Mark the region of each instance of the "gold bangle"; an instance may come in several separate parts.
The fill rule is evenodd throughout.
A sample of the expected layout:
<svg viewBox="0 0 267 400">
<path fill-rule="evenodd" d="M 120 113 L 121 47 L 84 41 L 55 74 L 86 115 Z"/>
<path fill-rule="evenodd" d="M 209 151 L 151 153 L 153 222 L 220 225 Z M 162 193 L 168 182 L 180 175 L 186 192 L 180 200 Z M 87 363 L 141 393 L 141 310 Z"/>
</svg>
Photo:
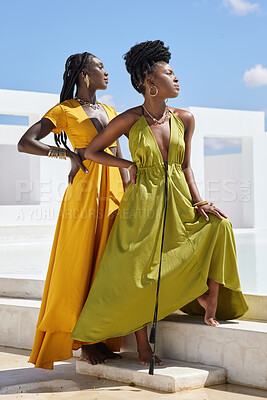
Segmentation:
<svg viewBox="0 0 267 400">
<path fill-rule="evenodd" d="M 58 150 L 58 155 L 59 159 L 65 159 L 65 161 L 67 157 L 66 156 L 66 149 L 60 148 Z"/>
<path fill-rule="evenodd" d="M 50 150 L 48 152 L 48 157 L 54 158 L 65 159 L 66 159 L 66 149 L 61 148 L 52 146 L 48 146 L 50 147 Z"/>
<path fill-rule="evenodd" d="M 198 202 L 192 205 L 194 208 L 196 212 L 198 210 L 198 206 L 205 205 L 207 204 L 211 206 L 215 207 L 214 204 L 215 203 L 210 202 L 210 203 L 206 201 L 200 201 L 202 202 Z"/>
<path fill-rule="evenodd" d="M 193 204 L 193 207 L 206 204 L 210 204 L 208 202 L 204 200 L 204 201 L 197 202 Z"/>
<path fill-rule="evenodd" d="M 133 163 L 128 167 L 127 166 L 127 170 L 130 171 L 130 169 L 134 166 L 136 165 Z"/>
</svg>

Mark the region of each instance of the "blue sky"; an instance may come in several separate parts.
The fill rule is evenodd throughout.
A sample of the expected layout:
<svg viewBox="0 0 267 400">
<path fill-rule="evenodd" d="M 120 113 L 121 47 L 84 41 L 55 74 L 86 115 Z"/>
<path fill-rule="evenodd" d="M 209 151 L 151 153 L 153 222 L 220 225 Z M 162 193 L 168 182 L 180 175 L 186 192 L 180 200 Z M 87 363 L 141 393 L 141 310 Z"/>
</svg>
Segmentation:
<svg viewBox="0 0 267 400">
<path fill-rule="evenodd" d="M 240 2 L 257 4 L 259 8 L 244 15 L 234 14 L 234 7 L 222 0 L 192 0 L 144 1 L 137 0 L 133 2 L 104 0 L 100 2 L 92 1 L 47 0 L 43 1 L 21 0 L 1 1 L 0 32 L 1 63 L 0 88 L 58 93 L 61 88 L 65 59 L 71 54 L 78 52 L 89 51 L 100 57 L 103 61 L 110 75 L 110 85 L 106 92 L 112 96 L 116 105 L 122 108 L 138 104 L 142 99 L 130 85 L 129 76 L 125 69 L 122 55 L 134 44 L 143 40 L 160 38 L 169 46 L 172 53 L 171 63 L 180 80 L 181 91 L 180 98 L 174 101 L 177 106 L 204 106 L 258 110 L 267 109 L 267 86 L 248 87 L 243 80 L 244 73 L 259 64 L 267 69 L 267 53 L 266 49 L 267 29 L 267 0 Z"/>
<path fill-rule="evenodd" d="M 51 0 L 40 1 L 26 0 L 1 0 L 0 29 L 1 68 L 0 81 L 0 88 L 7 89 L 60 93 L 65 60 L 70 54 L 87 51 L 91 52 L 102 59 L 109 74 L 110 82 L 108 89 L 99 95 L 110 95 L 109 99 L 119 111 L 141 103 L 143 98 L 131 88 L 129 74 L 126 72 L 122 55 L 135 43 L 146 40 L 162 39 L 172 52 L 171 64 L 180 80 L 180 94 L 178 99 L 170 101 L 170 105 L 178 107 L 194 106 L 254 110 L 267 110 L 267 53 L 266 49 L 267 29 L 267 0 L 192 0 L 144 1 L 136 0 L 132 2 L 117 0 L 87 1 Z"/>
</svg>

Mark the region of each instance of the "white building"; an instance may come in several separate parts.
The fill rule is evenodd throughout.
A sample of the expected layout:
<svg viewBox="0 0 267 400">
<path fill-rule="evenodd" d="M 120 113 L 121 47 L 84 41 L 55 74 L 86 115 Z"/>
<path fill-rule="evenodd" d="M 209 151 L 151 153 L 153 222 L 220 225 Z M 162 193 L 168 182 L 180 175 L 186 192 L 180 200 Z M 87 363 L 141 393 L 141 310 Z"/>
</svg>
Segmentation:
<svg viewBox="0 0 267 400">
<path fill-rule="evenodd" d="M 196 128 L 192 145 L 192 164 L 196 180 L 204 199 L 212 201 L 227 214 L 235 228 L 267 228 L 267 214 L 264 210 L 264 202 L 267 197 L 267 189 L 264 182 L 266 169 L 265 162 L 267 151 L 267 135 L 264 129 L 264 112 L 228 110 L 207 108 L 189 107 L 196 120 Z M 0 182 L 0 226 L 41 225 L 53 225 L 56 221 L 58 211 L 63 194 L 67 185 L 67 177 L 69 170 L 69 162 L 67 161 L 23 154 L 17 151 L 17 142 L 30 125 L 39 120 L 45 112 L 58 102 L 59 96 L 54 94 L 39 93 L 4 90 L 0 90 L 0 116 L 25 117 L 26 125 L 18 125 L 0 124 L 0 165 L 1 169 Z M 241 152 L 237 154 L 228 154 L 204 157 L 204 137 L 223 139 L 240 138 Z M 43 140 L 47 144 L 54 144 L 53 133 Z M 123 147 L 127 144 L 123 139 Z M 129 153 L 125 151 L 127 158 Z"/>
</svg>

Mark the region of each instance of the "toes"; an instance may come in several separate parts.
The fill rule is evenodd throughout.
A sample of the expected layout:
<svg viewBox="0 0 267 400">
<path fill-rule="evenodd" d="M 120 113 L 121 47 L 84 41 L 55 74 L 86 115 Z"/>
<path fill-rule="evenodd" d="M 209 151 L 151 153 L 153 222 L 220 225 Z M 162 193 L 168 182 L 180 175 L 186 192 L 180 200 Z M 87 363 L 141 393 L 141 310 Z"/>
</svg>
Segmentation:
<svg viewBox="0 0 267 400">
<path fill-rule="evenodd" d="M 100 358 L 99 358 L 98 362 L 102 364 L 102 363 L 106 363 L 107 362 L 107 358 L 106 357 L 102 357 Z"/>
<path fill-rule="evenodd" d="M 150 361 L 146 360 L 141 360 L 143 359 L 138 358 L 139 362 L 143 365 L 148 366 L 150 365 Z"/>
<path fill-rule="evenodd" d="M 159 366 L 164 364 L 162 360 L 160 360 L 156 355 L 155 360 L 155 365 Z"/>
<path fill-rule="evenodd" d="M 215 327 L 219 325 L 219 322 L 217 321 L 213 318 L 205 318 L 205 323 L 208 325 L 213 326 Z"/>
<path fill-rule="evenodd" d="M 96 346 L 106 358 L 111 359 L 119 359 L 123 357 L 119 354 L 112 352 L 106 344 L 102 342 L 100 342 L 96 344 Z"/>
</svg>

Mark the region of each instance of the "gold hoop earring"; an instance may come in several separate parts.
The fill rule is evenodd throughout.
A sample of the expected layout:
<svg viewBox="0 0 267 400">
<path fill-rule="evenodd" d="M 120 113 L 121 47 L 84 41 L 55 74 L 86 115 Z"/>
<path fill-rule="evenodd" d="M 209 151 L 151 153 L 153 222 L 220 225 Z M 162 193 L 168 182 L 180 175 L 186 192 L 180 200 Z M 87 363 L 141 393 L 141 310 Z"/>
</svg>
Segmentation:
<svg viewBox="0 0 267 400">
<path fill-rule="evenodd" d="M 158 93 L 158 88 L 154 85 L 152 85 L 154 86 L 149 88 L 149 93 L 151 97 L 155 97 Z M 151 94 L 151 89 L 153 89 L 153 87 L 156 89 L 156 93 L 155 94 Z"/>
<path fill-rule="evenodd" d="M 84 81 L 87 87 L 88 89 L 90 85 L 90 79 L 87 73 L 84 77 Z"/>
</svg>

